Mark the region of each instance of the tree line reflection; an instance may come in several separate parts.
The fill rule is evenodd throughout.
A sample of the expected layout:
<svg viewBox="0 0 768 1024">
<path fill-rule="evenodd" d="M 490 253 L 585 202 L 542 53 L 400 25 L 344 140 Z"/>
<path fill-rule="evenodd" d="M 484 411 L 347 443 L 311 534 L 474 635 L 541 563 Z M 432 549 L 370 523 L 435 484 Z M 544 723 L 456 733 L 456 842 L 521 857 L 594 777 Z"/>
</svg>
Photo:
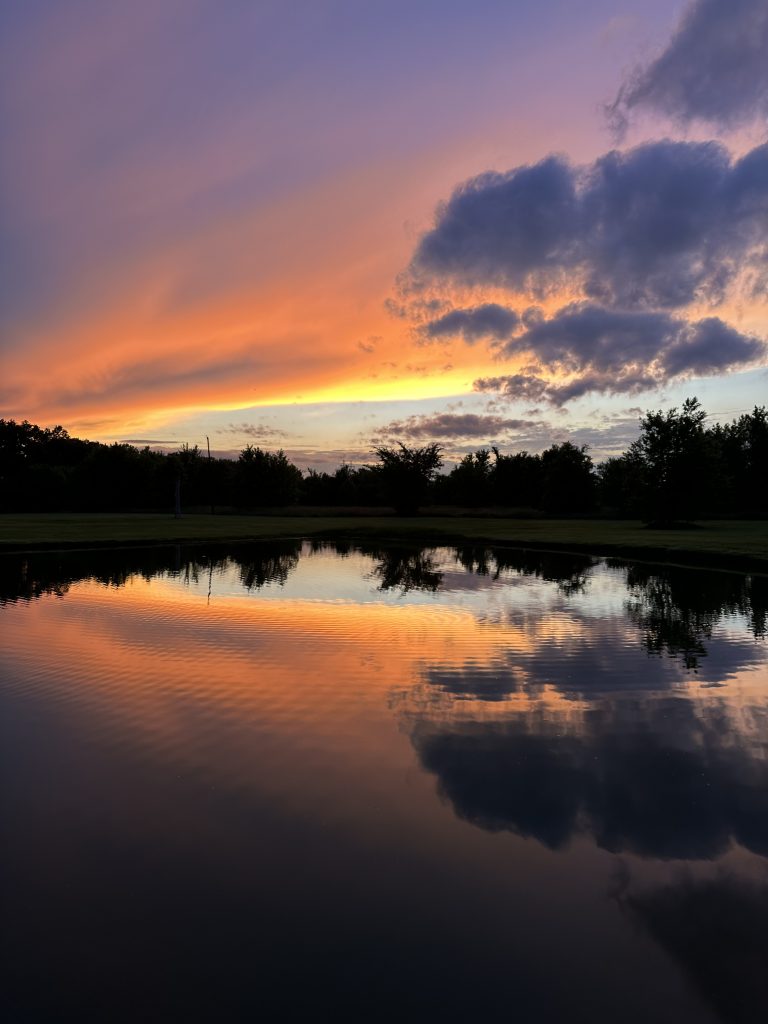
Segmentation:
<svg viewBox="0 0 768 1024">
<path fill-rule="evenodd" d="M 113 588 L 124 587 L 131 579 L 175 578 L 189 584 L 199 584 L 212 573 L 236 566 L 241 584 L 246 591 L 257 590 L 270 583 L 284 584 L 298 564 L 302 548 L 300 540 L 272 542 L 268 545 L 229 545 L 225 548 L 212 546 L 188 547 L 183 546 L 66 551 L 22 555 L 12 554 L 0 556 L 0 605 L 17 601 L 32 601 L 45 595 L 64 596 L 73 585 L 87 580 Z"/>
<path fill-rule="evenodd" d="M 566 598 L 586 593 L 593 573 L 602 563 L 624 573 L 627 592 L 626 613 L 640 632 L 648 654 L 667 654 L 694 670 L 707 654 L 714 627 L 729 615 L 745 617 L 754 636 L 765 637 L 768 626 L 768 577 L 597 559 L 586 555 L 462 545 L 451 549 L 371 543 L 285 540 L 240 545 L 87 550 L 0 556 L 0 604 L 35 599 L 47 594 L 63 596 L 72 585 L 87 579 L 111 587 L 122 587 L 132 578 L 174 577 L 197 584 L 205 575 L 234 566 L 244 589 L 251 592 L 270 584 L 284 584 L 298 565 L 304 544 L 311 553 L 326 550 L 343 557 L 356 553 L 372 560 L 370 576 L 380 591 L 406 594 L 419 591 L 436 594 L 444 588 L 446 563 L 453 560 L 479 587 L 515 576 L 535 578 L 554 585 L 558 594 Z"/>
<path fill-rule="evenodd" d="M 736 573 L 694 571 L 675 566 L 656 567 L 642 564 L 631 564 L 626 567 L 626 582 L 629 594 L 627 609 L 630 619 L 641 629 L 648 653 L 659 654 L 665 653 L 682 659 L 688 668 L 696 668 L 700 659 L 707 655 L 707 643 L 715 626 L 726 616 L 740 615 L 748 620 L 752 633 L 757 637 L 766 637 L 768 598 L 768 577 L 759 575 L 745 576 Z"/>
</svg>

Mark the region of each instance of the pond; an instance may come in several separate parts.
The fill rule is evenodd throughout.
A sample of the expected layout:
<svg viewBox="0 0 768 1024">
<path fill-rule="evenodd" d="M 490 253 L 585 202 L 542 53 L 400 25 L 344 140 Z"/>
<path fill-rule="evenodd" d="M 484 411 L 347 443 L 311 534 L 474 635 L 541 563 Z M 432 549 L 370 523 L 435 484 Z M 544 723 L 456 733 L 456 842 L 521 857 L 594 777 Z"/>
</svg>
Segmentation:
<svg viewBox="0 0 768 1024">
<path fill-rule="evenodd" d="M 234 1021 L 299 1019 L 629 1022 L 762 1021 L 768 994 L 768 578 L 510 549 L 416 548 L 284 541 L 277 544 L 60 553 L 0 558 L 0 719 L 2 762 L 2 1014 L 6 1021 Z"/>
</svg>

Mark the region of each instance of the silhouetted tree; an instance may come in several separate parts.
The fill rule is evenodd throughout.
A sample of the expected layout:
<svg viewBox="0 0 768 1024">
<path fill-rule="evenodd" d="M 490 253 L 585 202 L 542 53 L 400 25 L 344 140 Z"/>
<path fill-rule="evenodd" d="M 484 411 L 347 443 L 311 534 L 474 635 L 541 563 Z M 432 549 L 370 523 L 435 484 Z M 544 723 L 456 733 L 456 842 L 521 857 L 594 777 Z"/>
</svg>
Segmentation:
<svg viewBox="0 0 768 1024">
<path fill-rule="evenodd" d="M 642 516 L 651 525 L 669 525 L 682 521 L 691 521 L 701 512 L 704 489 L 708 484 L 706 473 L 709 451 L 704 425 L 706 414 L 695 397 L 685 400 L 681 410 L 674 408 L 666 412 L 649 412 L 641 421 L 639 438 L 631 445 L 628 453 L 631 458 L 636 459 L 642 468 Z"/>
<path fill-rule="evenodd" d="M 174 503 L 174 513 L 177 517 L 181 516 L 181 498 L 182 488 L 190 493 L 185 494 L 187 504 L 195 504 L 200 500 L 202 479 L 204 470 L 203 465 L 202 454 L 198 445 L 191 446 L 185 442 L 179 450 L 168 457 L 168 467 L 173 481 Z"/>
<path fill-rule="evenodd" d="M 717 455 L 724 487 L 721 487 L 723 509 L 737 509 L 751 516 L 768 517 L 768 409 L 756 406 L 752 413 L 742 415 L 739 419 L 722 426 L 718 424 L 711 428 L 710 436 Z"/>
<path fill-rule="evenodd" d="M 492 478 L 492 489 L 494 503 L 504 506 L 524 507 L 538 509 L 542 507 L 542 486 L 543 476 L 541 456 L 532 455 L 525 451 L 507 455 L 500 453 L 499 448 L 493 447 L 495 462 Z"/>
<path fill-rule="evenodd" d="M 0 419 L 0 509 L 7 511 L 12 509 L 50 511 L 65 508 L 71 505 L 69 481 L 73 467 L 95 447 L 95 443 L 72 438 L 63 427 L 43 428 L 28 422 Z"/>
<path fill-rule="evenodd" d="M 642 499 L 644 478 L 642 465 L 638 458 L 627 454 L 610 458 L 596 468 L 597 483 L 600 505 L 621 516 L 635 516 L 639 514 Z"/>
<path fill-rule="evenodd" d="M 303 482 L 301 471 L 289 461 L 282 449 L 276 452 L 268 452 L 249 444 L 241 453 L 238 460 L 237 487 L 237 504 L 254 507 L 272 507 L 289 505 L 296 502 Z"/>
<path fill-rule="evenodd" d="M 446 489 L 450 502 L 477 508 L 491 503 L 492 479 L 494 466 L 491 460 L 491 450 L 478 448 L 477 452 L 466 454 L 446 479 Z"/>
<path fill-rule="evenodd" d="M 343 463 L 333 474 L 324 471 L 308 470 L 302 485 L 301 501 L 306 505 L 325 506 L 370 506 L 382 503 L 382 498 L 378 467 L 354 467 Z"/>
<path fill-rule="evenodd" d="M 389 448 L 381 445 L 373 448 L 380 461 L 379 471 L 383 492 L 389 502 L 400 515 L 415 514 L 427 496 L 429 485 L 435 476 L 442 463 L 441 446 L 435 443 L 419 448 L 410 448 L 399 442 L 398 448 Z"/>
<path fill-rule="evenodd" d="M 551 446 L 541 454 L 542 476 L 542 503 L 544 510 L 550 513 L 585 512 L 594 507 L 595 495 L 595 480 L 591 458 L 588 454 L 587 446 L 578 447 L 569 441 Z"/>
</svg>

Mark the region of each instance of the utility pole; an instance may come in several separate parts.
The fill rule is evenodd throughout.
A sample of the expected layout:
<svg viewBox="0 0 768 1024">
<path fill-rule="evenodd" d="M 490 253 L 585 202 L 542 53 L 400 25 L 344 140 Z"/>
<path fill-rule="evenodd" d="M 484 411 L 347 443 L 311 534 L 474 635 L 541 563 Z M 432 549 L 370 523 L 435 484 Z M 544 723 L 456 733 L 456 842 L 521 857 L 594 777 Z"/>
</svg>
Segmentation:
<svg viewBox="0 0 768 1024">
<path fill-rule="evenodd" d="M 206 435 L 208 462 L 209 469 L 208 474 L 209 491 L 210 503 L 210 510 L 211 516 L 215 514 L 213 490 L 212 459 L 211 458 L 210 442 L 208 434 Z"/>
</svg>

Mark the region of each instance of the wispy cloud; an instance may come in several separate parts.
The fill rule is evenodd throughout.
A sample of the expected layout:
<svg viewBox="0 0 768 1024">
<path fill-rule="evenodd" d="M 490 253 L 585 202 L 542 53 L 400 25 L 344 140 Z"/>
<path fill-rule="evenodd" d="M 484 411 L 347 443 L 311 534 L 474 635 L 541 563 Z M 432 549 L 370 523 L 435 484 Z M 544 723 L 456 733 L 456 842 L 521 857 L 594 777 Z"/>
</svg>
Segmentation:
<svg viewBox="0 0 768 1024">
<path fill-rule="evenodd" d="M 263 440 L 268 441 L 284 439 L 294 435 L 263 422 L 255 423 L 245 421 L 238 423 L 231 423 L 226 426 L 217 429 L 216 434 L 229 434 L 247 437 L 256 440 Z"/>
<path fill-rule="evenodd" d="M 394 420 L 380 428 L 376 436 L 376 440 L 406 439 L 411 440 L 440 440 L 470 438 L 493 440 L 503 436 L 507 437 L 511 432 L 529 429 L 537 425 L 535 421 L 513 418 L 506 418 L 498 415 L 466 413 L 437 413 L 429 415 L 415 415 L 399 420 Z"/>
</svg>

